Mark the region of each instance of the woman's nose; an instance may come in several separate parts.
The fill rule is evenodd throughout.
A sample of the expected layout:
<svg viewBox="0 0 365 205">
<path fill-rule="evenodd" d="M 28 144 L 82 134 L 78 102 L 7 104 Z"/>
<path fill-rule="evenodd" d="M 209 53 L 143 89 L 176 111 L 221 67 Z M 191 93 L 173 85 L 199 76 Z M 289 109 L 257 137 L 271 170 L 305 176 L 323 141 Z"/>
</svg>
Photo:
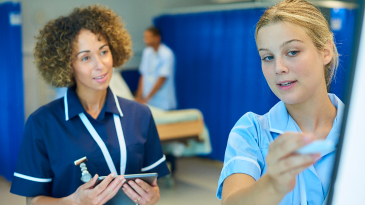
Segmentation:
<svg viewBox="0 0 365 205">
<path fill-rule="evenodd" d="M 94 62 L 94 69 L 98 70 L 102 70 L 104 68 L 104 64 L 102 60 L 99 56 L 97 56 L 93 59 L 95 59 Z"/>
<path fill-rule="evenodd" d="M 283 74 L 288 73 L 288 69 L 282 58 L 276 58 L 275 69 L 275 73 L 278 74 Z"/>
</svg>

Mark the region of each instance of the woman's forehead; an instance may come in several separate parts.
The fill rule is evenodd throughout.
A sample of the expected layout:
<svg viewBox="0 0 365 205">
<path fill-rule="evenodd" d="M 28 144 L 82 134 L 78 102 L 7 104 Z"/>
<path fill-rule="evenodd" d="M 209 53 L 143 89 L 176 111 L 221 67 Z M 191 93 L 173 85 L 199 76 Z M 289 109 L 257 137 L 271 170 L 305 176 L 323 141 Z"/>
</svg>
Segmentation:
<svg viewBox="0 0 365 205">
<path fill-rule="evenodd" d="M 277 22 L 279 23 L 275 23 L 267 25 L 261 28 L 260 29 L 257 34 L 256 42 L 259 50 L 262 47 L 280 47 L 286 42 L 293 40 L 293 39 L 301 41 L 305 43 L 307 43 L 311 40 L 305 29 L 301 26 L 290 23 L 284 22 Z"/>
<path fill-rule="evenodd" d="M 97 48 L 101 47 L 100 46 L 108 43 L 106 39 L 100 34 L 96 34 L 86 29 L 81 29 L 74 43 L 74 49 L 78 50 L 87 49 L 85 48 L 92 49 L 93 47 Z"/>
</svg>

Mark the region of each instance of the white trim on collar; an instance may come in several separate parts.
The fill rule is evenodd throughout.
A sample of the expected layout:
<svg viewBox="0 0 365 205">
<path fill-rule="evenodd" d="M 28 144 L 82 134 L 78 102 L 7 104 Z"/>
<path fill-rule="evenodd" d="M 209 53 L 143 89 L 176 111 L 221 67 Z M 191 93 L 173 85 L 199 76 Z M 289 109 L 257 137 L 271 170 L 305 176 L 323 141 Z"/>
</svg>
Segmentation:
<svg viewBox="0 0 365 205">
<path fill-rule="evenodd" d="M 69 120 L 68 105 L 67 95 L 68 89 L 67 89 L 64 96 L 64 100 L 65 114 L 65 120 L 67 121 Z M 114 94 L 113 93 L 114 97 L 115 103 L 118 110 L 120 116 L 123 117 L 123 114 L 121 109 L 120 106 L 119 102 L 116 95 Z"/>
<path fill-rule="evenodd" d="M 69 119 L 68 110 L 68 106 L 67 95 L 68 89 L 67 89 L 64 96 L 64 100 L 65 114 L 65 120 L 68 121 Z"/>
<path fill-rule="evenodd" d="M 117 108 L 121 117 L 123 117 L 123 114 L 121 110 L 117 96 L 114 94 L 113 93 L 116 105 Z"/>
</svg>

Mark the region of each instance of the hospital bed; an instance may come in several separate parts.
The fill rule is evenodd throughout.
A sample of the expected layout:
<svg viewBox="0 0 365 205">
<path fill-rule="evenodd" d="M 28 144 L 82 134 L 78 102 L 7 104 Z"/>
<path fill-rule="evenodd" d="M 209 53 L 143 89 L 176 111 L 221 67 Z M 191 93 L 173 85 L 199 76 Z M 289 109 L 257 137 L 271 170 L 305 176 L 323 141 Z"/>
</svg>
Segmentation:
<svg viewBox="0 0 365 205">
<path fill-rule="evenodd" d="M 211 152 L 211 148 L 209 136 L 209 133 L 204 123 L 202 113 L 196 109 L 189 109 L 169 111 L 165 111 L 155 107 L 149 106 L 155 121 L 158 132 L 162 143 L 171 142 L 184 142 L 185 147 L 175 144 L 175 146 L 168 148 L 165 151 L 169 150 L 175 156 L 192 156 L 200 154 L 208 154 Z M 131 100 L 135 100 L 128 86 L 118 71 L 114 71 L 114 73 L 109 86 L 115 95 Z"/>
</svg>

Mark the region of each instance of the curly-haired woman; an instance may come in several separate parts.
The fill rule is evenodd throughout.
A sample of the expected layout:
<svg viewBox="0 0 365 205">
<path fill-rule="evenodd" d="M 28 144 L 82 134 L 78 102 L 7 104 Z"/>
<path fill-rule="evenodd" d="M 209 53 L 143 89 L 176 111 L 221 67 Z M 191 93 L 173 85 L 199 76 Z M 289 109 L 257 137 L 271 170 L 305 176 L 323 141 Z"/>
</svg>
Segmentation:
<svg viewBox="0 0 365 205">
<path fill-rule="evenodd" d="M 124 28 L 121 19 L 108 8 L 101 6 L 90 6 L 86 8 L 76 8 L 69 16 L 61 17 L 51 21 L 41 30 L 38 36 L 34 54 L 37 66 L 44 80 L 51 85 L 58 87 L 68 87 L 65 96 L 42 107 L 29 116 L 25 128 L 25 132 L 11 189 L 12 193 L 27 197 L 27 204 L 129 204 L 156 204 L 160 197 L 159 189 L 156 180 L 150 185 L 139 179 L 125 183 L 123 175 L 150 172 L 157 172 L 160 177 L 169 173 L 162 150 L 155 124 L 150 111 L 147 106 L 115 96 L 108 86 L 113 72 L 113 67 L 119 67 L 132 56 L 130 36 Z M 96 174 L 91 180 L 84 184 L 80 179 L 81 175 L 80 167 L 74 165 L 74 161 L 85 156 L 89 160 L 85 163 L 89 173 Z M 109 176 L 98 185 L 94 187 L 98 176 Z"/>
</svg>

